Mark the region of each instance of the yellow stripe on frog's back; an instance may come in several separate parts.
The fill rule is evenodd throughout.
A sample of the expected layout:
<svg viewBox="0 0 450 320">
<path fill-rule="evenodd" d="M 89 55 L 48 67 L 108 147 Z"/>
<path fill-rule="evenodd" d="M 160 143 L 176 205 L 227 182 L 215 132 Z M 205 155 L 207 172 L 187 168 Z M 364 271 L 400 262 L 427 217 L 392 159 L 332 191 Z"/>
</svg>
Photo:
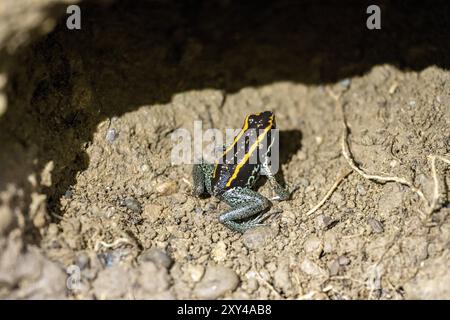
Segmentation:
<svg viewBox="0 0 450 320">
<path fill-rule="evenodd" d="M 241 130 L 239 134 L 235 137 L 233 142 L 224 152 L 221 157 L 223 159 L 225 158 L 226 160 L 226 154 L 231 150 L 235 151 L 234 150 L 234 147 L 242 136 L 248 129 L 248 122 L 250 114 L 245 119 L 243 128 Z M 216 164 L 214 170 L 213 177 L 215 178 L 218 165 L 219 164 Z"/>
<path fill-rule="evenodd" d="M 267 133 L 272 127 L 273 121 L 273 116 L 270 116 L 268 125 L 267 126 L 264 130 L 262 134 L 258 136 L 255 142 L 250 148 L 243 158 L 236 167 L 233 173 L 233 174 L 228 181 L 226 185 L 228 187 L 230 186 L 232 181 L 236 179 L 239 172 L 243 165 L 247 162 L 251 155 L 258 145 L 262 140 Z"/>
</svg>

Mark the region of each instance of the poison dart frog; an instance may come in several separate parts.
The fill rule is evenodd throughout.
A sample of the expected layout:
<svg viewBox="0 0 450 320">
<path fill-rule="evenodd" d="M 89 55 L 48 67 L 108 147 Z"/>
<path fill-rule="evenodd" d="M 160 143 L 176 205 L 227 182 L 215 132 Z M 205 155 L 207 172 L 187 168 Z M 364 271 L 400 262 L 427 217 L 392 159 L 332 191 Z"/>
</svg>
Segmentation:
<svg viewBox="0 0 450 320">
<path fill-rule="evenodd" d="M 194 195 L 198 196 L 206 194 L 216 197 L 230 206 L 230 209 L 220 215 L 219 221 L 232 230 L 241 233 L 256 226 L 261 226 L 264 219 L 264 212 L 270 207 L 270 201 L 265 197 L 252 189 L 261 174 L 266 175 L 276 196 L 270 200 L 277 200 L 281 201 L 289 199 L 290 193 L 277 180 L 269 165 L 268 161 L 275 138 L 271 130 L 276 128 L 275 115 L 268 110 L 260 113 L 248 115 L 245 119 L 243 127 L 230 146 L 225 147 L 220 161 L 213 163 L 207 163 L 203 161 L 199 164 L 195 164 L 193 168 Z"/>
</svg>

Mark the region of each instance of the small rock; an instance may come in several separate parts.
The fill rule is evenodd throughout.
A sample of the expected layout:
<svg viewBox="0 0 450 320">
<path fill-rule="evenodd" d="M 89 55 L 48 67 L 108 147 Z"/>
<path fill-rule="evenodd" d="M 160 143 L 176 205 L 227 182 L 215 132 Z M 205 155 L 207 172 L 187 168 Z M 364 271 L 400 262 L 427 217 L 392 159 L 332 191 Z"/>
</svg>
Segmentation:
<svg viewBox="0 0 450 320">
<path fill-rule="evenodd" d="M 290 292 L 293 288 L 293 286 L 292 282 L 290 278 L 289 269 L 289 265 L 286 263 L 282 263 L 274 273 L 273 280 L 275 288 L 282 291 L 282 292 L 286 293 Z"/>
<path fill-rule="evenodd" d="M 328 264 L 328 267 L 330 276 L 335 276 L 339 273 L 340 267 L 338 260 L 334 260 Z"/>
<path fill-rule="evenodd" d="M 273 231 L 270 227 L 266 226 L 257 227 L 247 230 L 243 235 L 243 242 L 245 246 L 249 249 L 255 250 L 264 247 L 269 241 L 273 239 L 274 235 Z"/>
<path fill-rule="evenodd" d="M 136 213 L 140 213 L 142 210 L 141 204 L 135 199 L 131 197 L 128 197 L 121 202 L 121 205 L 124 206 L 132 211 Z"/>
<path fill-rule="evenodd" d="M 326 253 L 330 253 L 336 250 L 338 244 L 337 242 L 337 238 L 336 234 L 332 231 L 327 231 L 324 236 L 324 240 L 323 251 Z"/>
<path fill-rule="evenodd" d="M 306 188 L 307 187 L 310 185 L 310 181 L 307 179 L 302 177 L 302 178 L 299 179 L 299 184 Z"/>
<path fill-rule="evenodd" d="M 64 195 L 65 198 L 67 199 L 71 199 L 73 197 L 73 193 L 74 194 L 72 189 L 67 189 Z"/>
<path fill-rule="evenodd" d="M 4 235 L 12 229 L 15 223 L 16 219 L 16 218 L 12 210 L 5 205 L 6 206 L 0 206 L 0 236 Z"/>
<path fill-rule="evenodd" d="M 146 218 L 152 223 L 156 222 L 160 217 L 162 212 L 163 212 L 163 206 L 156 204 L 148 204 L 144 206 L 143 214 L 144 218 Z"/>
<path fill-rule="evenodd" d="M 351 80 L 348 78 L 346 78 L 340 81 L 339 82 L 339 83 L 342 87 L 346 89 L 350 87 L 351 83 Z"/>
<path fill-rule="evenodd" d="M 219 241 L 213 249 L 211 253 L 212 257 L 214 261 L 219 262 L 224 261 L 227 255 L 227 248 L 226 244 L 222 241 Z"/>
<path fill-rule="evenodd" d="M 316 223 L 319 229 L 324 230 L 330 229 L 331 228 L 336 225 L 337 221 L 337 220 L 332 219 L 330 216 L 324 215 L 322 214 L 317 217 Z"/>
<path fill-rule="evenodd" d="M 89 256 L 85 253 L 81 253 L 76 257 L 75 261 L 75 264 L 82 270 L 88 267 L 89 267 L 90 261 L 90 260 Z"/>
<path fill-rule="evenodd" d="M 365 195 L 367 193 L 365 188 L 364 185 L 360 184 L 359 184 L 355 187 L 357 188 L 357 192 L 361 195 Z"/>
<path fill-rule="evenodd" d="M 338 259 L 338 261 L 339 265 L 344 266 L 350 264 L 350 259 L 348 257 L 344 256 L 340 256 Z"/>
<path fill-rule="evenodd" d="M 158 266 L 152 262 L 144 262 L 139 266 L 138 273 L 139 275 L 135 284 L 133 286 L 138 288 L 134 291 L 137 299 L 172 299 L 171 294 L 168 290 L 169 288 L 171 279 L 168 273 L 167 269 Z"/>
<path fill-rule="evenodd" d="M 326 272 L 315 263 L 310 260 L 306 258 L 301 262 L 300 269 L 305 273 L 311 276 L 322 276 L 326 275 Z"/>
<path fill-rule="evenodd" d="M 384 230 L 383 226 L 381 222 L 373 218 L 369 218 L 368 221 L 368 223 L 371 227 L 373 231 L 373 232 L 378 233 L 383 233 L 384 231 Z"/>
<path fill-rule="evenodd" d="M 303 245 L 304 249 L 306 253 L 317 258 L 319 257 L 323 249 L 322 242 L 317 236 L 313 235 L 308 238 L 305 241 Z"/>
<path fill-rule="evenodd" d="M 259 284 L 257 280 L 254 278 L 249 278 L 247 284 L 247 291 L 250 293 L 252 293 L 259 289 Z"/>
<path fill-rule="evenodd" d="M 113 128 L 110 129 L 109 128 L 106 134 L 106 138 L 105 136 L 106 140 L 110 143 L 113 143 L 116 139 L 118 135 L 117 131 Z"/>
<path fill-rule="evenodd" d="M 114 249 L 116 250 L 111 250 L 98 254 L 98 257 L 101 262 L 105 267 L 109 268 L 113 266 L 118 264 L 124 257 L 129 255 L 129 250 L 127 249 Z"/>
<path fill-rule="evenodd" d="M 126 269 L 120 266 L 116 266 L 114 267 L 105 269 L 100 272 L 95 280 L 92 284 L 94 293 L 97 299 L 116 299 L 123 298 L 126 294 L 131 288 L 131 281 L 130 276 Z"/>
<path fill-rule="evenodd" d="M 206 270 L 205 274 L 200 282 L 194 287 L 193 293 L 197 298 L 202 299 L 216 299 L 223 296 L 228 292 L 235 290 L 239 283 L 239 279 L 235 272 L 227 267 L 221 266 L 209 266 Z"/>
<path fill-rule="evenodd" d="M 162 183 L 156 186 L 156 191 L 161 195 L 170 195 L 178 191 L 178 186 L 176 182 L 176 181 L 171 180 Z"/>
<path fill-rule="evenodd" d="M 173 262 L 172 258 L 163 250 L 158 248 L 151 248 L 141 253 L 141 254 L 138 259 L 139 263 L 152 262 L 158 266 L 168 269 L 172 266 Z"/>
<path fill-rule="evenodd" d="M 187 273 L 188 273 L 190 278 L 193 282 L 197 282 L 200 281 L 203 276 L 205 272 L 205 268 L 201 265 L 188 265 L 186 268 Z"/>
</svg>

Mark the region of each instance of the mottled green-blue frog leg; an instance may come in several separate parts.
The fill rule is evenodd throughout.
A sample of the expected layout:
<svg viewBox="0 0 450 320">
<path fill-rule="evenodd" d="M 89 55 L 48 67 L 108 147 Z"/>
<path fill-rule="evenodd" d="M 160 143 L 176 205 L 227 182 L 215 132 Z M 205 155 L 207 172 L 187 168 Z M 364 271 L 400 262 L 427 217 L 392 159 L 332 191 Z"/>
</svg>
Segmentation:
<svg viewBox="0 0 450 320">
<path fill-rule="evenodd" d="M 235 187 L 224 192 L 221 197 L 231 208 L 231 209 L 222 214 L 219 218 L 220 222 L 232 230 L 242 233 L 251 228 L 262 225 L 261 223 L 264 217 L 261 213 L 271 205 L 267 198 L 252 190 L 247 188 Z M 238 221 L 250 218 L 250 217 L 255 216 L 257 217 L 249 221 Z"/>
<path fill-rule="evenodd" d="M 211 195 L 211 179 L 214 168 L 213 164 L 203 162 L 199 164 L 194 164 L 192 173 L 193 179 L 193 191 L 194 195 L 198 196 L 202 195 L 206 193 Z"/>
<path fill-rule="evenodd" d="M 265 162 L 261 167 L 261 174 L 266 176 L 276 196 L 270 199 L 271 200 L 275 200 L 282 201 L 287 200 L 290 198 L 290 194 L 289 190 L 283 187 L 277 180 L 275 176 L 271 171 L 269 167 Z"/>
</svg>

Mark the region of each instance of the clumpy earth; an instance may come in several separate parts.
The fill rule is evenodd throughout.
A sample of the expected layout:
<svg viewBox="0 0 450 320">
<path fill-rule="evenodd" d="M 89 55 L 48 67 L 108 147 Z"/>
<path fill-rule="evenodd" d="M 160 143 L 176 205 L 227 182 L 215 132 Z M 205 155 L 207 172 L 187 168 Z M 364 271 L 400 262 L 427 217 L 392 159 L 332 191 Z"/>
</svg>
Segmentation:
<svg viewBox="0 0 450 320">
<path fill-rule="evenodd" d="M 1 73 L 0 160 L 0 298 L 147 299 L 423 299 L 450 298 L 450 242 L 449 165 L 437 159 L 434 180 L 429 155 L 450 156 L 450 94 L 448 4 L 442 0 L 425 12 L 418 7 L 382 2 L 382 30 L 370 31 L 365 28 L 365 6 L 346 6 L 317 1 L 281 1 L 265 6 L 245 5 L 237 1 L 169 1 L 163 2 L 93 1 L 82 3 L 82 31 L 67 31 L 63 15 L 52 31 L 11 54 L 11 65 Z M 291 201 L 274 202 L 266 225 L 238 235 L 218 223 L 218 216 L 228 207 L 214 198 L 199 199 L 192 196 L 191 165 L 171 165 L 172 133 L 181 127 L 193 133 L 194 121 L 201 120 L 204 128 L 240 128 L 246 114 L 270 109 L 276 114 L 280 137 L 281 174 L 293 193 Z M 330 92 L 340 95 L 350 132 L 348 140 L 356 164 L 373 174 L 395 176 L 411 181 L 431 202 L 437 182 L 439 192 L 435 210 L 429 215 L 422 199 L 411 188 L 395 182 L 379 183 L 352 171 L 342 153 L 343 119 Z M 342 175 L 346 176 L 325 203 L 311 215 L 306 215 Z M 258 191 L 270 198 L 272 193 L 266 183 Z"/>
</svg>

